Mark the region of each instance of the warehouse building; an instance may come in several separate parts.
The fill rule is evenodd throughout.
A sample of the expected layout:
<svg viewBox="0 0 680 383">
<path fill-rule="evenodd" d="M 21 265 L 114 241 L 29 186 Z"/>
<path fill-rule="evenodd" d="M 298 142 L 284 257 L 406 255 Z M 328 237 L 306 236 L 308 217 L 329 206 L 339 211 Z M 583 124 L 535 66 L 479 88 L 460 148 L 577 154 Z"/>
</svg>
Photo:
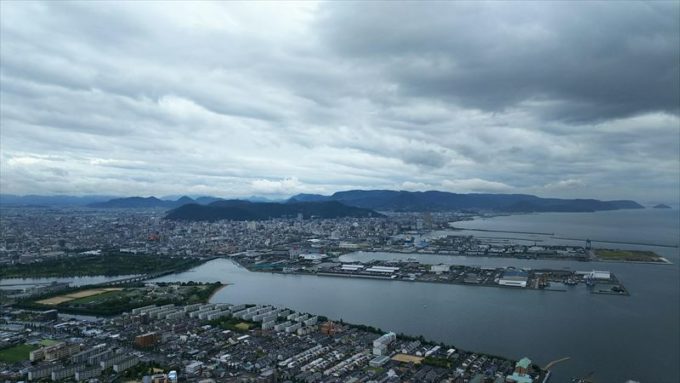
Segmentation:
<svg viewBox="0 0 680 383">
<path fill-rule="evenodd" d="M 392 274 L 399 270 L 400 269 L 399 267 L 381 266 L 374 266 L 364 270 L 367 272 L 373 273 L 388 274 Z"/>
<path fill-rule="evenodd" d="M 526 271 L 513 269 L 509 269 L 504 272 L 502 276 L 499 280 L 499 285 L 526 288 L 528 281 L 528 274 Z"/>
<path fill-rule="evenodd" d="M 357 264 L 343 264 L 341 268 L 341 271 L 352 272 L 354 272 L 362 270 L 364 267 L 363 265 Z"/>
<path fill-rule="evenodd" d="M 439 265 L 432 265 L 431 268 L 431 272 L 433 272 L 436 274 L 446 273 L 450 271 L 450 267 L 449 265 L 445 265 L 441 264 Z"/>
</svg>

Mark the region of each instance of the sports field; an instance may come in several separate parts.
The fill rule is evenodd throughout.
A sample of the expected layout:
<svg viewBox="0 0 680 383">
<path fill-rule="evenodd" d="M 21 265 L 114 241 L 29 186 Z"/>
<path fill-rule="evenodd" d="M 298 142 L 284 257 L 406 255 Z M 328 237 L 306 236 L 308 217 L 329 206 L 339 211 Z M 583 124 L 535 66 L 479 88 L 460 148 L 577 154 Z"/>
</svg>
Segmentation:
<svg viewBox="0 0 680 383">
<path fill-rule="evenodd" d="M 398 362 L 420 364 L 424 358 L 422 357 L 415 356 L 411 355 L 403 354 L 400 353 L 392 357 L 391 359 Z"/>
<path fill-rule="evenodd" d="M 0 351 L 0 361 L 11 363 L 19 362 L 24 360 L 28 360 L 30 351 L 34 350 L 37 347 L 30 345 L 22 344 L 1 350 Z"/>
<path fill-rule="evenodd" d="M 119 291 L 124 290 L 121 288 L 100 288 L 96 289 L 90 289 L 67 294 L 57 296 L 38 301 L 36 302 L 45 305 L 57 305 L 61 303 L 68 302 L 73 300 L 96 296 L 98 295 L 115 291 Z"/>
</svg>

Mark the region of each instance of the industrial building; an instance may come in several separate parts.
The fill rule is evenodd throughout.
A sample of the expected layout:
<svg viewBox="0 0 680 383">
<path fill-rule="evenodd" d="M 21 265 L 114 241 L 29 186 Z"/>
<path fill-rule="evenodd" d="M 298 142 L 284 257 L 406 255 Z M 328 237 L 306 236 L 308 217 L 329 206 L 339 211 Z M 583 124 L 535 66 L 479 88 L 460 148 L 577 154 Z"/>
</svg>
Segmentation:
<svg viewBox="0 0 680 383">
<path fill-rule="evenodd" d="M 450 265 L 445 265 L 441 264 L 439 265 L 432 265 L 430 271 L 439 274 L 446 272 L 449 272 L 451 267 Z"/>
<path fill-rule="evenodd" d="M 388 274 L 392 274 L 399 270 L 400 269 L 399 267 L 385 266 L 373 266 L 365 270 L 366 272 L 373 273 Z"/>
<path fill-rule="evenodd" d="M 499 285 L 505 286 L 509 286 L 526 288 L 528 281 L 528 274 L 526 271 L 515 269 L 509 269 L 504 271 L 502 276 L 499 280 Z"/>
<path fill-rule="evenodd" d="M 362 270 L 364 267 L 363 265 L 357 264 L 343 264 L 341 268 L 341 272 L 342 271 L 354 272 Z"/>
<path fill-rule="evenodd" d="M 611 273 L 608 271 L 600 271 L 594 270 L 587 274 L 587 277 L 594 280 L 610 280 L 611 278 Z"/>
</svg>

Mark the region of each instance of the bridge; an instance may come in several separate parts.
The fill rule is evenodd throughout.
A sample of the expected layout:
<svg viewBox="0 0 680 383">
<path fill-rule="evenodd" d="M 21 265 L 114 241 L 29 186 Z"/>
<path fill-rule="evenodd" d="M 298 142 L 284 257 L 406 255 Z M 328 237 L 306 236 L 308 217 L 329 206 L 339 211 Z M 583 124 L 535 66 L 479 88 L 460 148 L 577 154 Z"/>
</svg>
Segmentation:
<svg viewBox="0 0 680 383">
<path fill-rule="evenodd" d="M 170 274 L 175 273 L 173 269 L 172 271 L 166 271 L 160 272 L 141 275 L 124 279 L 117 280 L 104 282 L 97 284 L 93 284 L 100 286 L 116 286 L 123 285 L 140 282 L 147 280 L 156 278 Z"/>
<path fill-rule="evenodd" d="M 0 286 L 6 287 L 25 286 L 36 286 L 49 285 L 53 283 L 54 282 L 24 282 L 20 283 L 17 283 L 3 284 Z"/>
</svg>

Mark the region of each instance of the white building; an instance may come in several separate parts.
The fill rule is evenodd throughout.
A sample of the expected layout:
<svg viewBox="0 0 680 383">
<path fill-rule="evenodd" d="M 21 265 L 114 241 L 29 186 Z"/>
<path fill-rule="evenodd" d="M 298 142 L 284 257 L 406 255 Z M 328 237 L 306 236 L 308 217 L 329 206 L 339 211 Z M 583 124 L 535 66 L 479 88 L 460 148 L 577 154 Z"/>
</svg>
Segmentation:
<svg viewBox="0 0 680 383">
<path fill-rule="evenodd" d="M 384 344 L 386 346 L 398 339 L 397 338 L 397 334 L 396 334 L 392 332 L 388 332 L 388 333 L 373 341 L 373 347 L 379 347 L 379 346 Z"/>
<path fill-rule="evenodd" d="M 499 285 L 508 286 L 519 287 L 526 288 L 528 281 L 528 274 L 524 271 L 520 270 L 516 270 L 510 269 L 512 270 L 506 270 L 503 275 L 499 280 Z"/>
<path fill-rule="evenodd" d="M 367 272 L 379 273 L 390 274 L 395 272 L 399 270 L 399 267 L 379 266 L 374 266 L 365 270 Z"/>
<path fill-rule="evenodd" d="M 588 275 L 589 279 L 607 280 L 611 279 L 611 273 L 608 271 L 602 271 L 592 270 Z"/>
<path fill-rule="evenodd" d="M 449 265 L 445 265 L 441 264 L 439 265 L 432 265 L 431 268 L 431 272 L 433 272 L 437 274 L 445 273 L 450 271 L 450 267 Z"/>
<path fill-rule="evenodd" d="M 360 270 L 364 268 L 364 266 L 359 264 L 343 264 L 341 268 L 342 271 L 347 271 L 354 272 Z"/>
<path fill-rule="evenodd" d="M 327 256 L 326 254 L 312 253 L 307 253 L 305 254 L 300 254 L 299 258 L 300 257 L 303 258 L 305 260 L 310 260 L 312 261 L 317 260 L 321 260 L 328 257 Z"/>
</svg>

